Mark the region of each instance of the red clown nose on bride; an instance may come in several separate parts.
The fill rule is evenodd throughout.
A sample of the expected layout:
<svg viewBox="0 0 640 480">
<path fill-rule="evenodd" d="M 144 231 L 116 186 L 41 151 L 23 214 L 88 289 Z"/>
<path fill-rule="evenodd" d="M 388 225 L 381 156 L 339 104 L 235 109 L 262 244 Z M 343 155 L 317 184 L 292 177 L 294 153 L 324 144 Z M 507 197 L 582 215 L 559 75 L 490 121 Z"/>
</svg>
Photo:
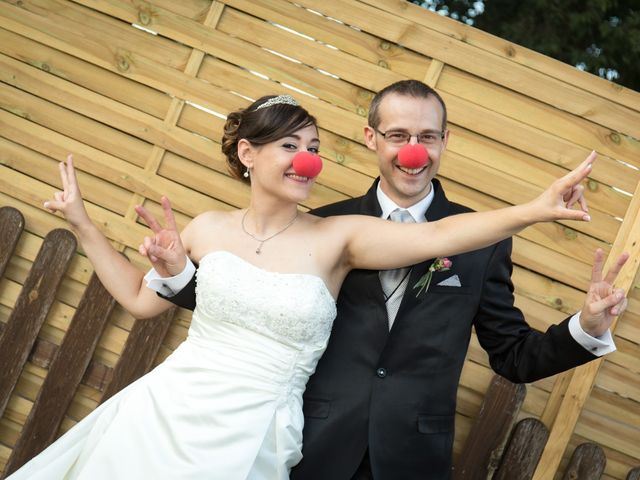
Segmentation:
<svg viewBox="0 0 640 480">
<path fill-rule="evenodd" d="M 322 161 L 319 155 L 306 152 L 299 152 L 293 159 L 292 164 L 293 168 L 297 175 L 309 178 L 314 178 L 318 176 L 322 169 Z"/>
</svg>

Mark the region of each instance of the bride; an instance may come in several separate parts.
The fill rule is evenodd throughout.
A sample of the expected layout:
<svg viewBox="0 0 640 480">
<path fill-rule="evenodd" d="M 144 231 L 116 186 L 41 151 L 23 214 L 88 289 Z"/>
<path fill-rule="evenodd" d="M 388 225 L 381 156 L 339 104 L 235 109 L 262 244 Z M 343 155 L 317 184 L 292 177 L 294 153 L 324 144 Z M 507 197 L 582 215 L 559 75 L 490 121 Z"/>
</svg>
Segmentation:
<svg viewBox="0 0 640 480">
<path fill-rule="evenodd" d="M 248 208 L 231 212 L 206 212 L 193 219 L 179 237 L 165 239 L 157 245 L 147 238 L 141 252 L 152 257 L 162 243 L 174 252 L 184 252 L 200 266 L 197 276 L 197 303 L 187 339 L 158 367 L 108 400 L 48 448 L 8 478 L 17 479 L 235 479 L 285 479 L 301 457 L 302 433 L 302 392 L 326 346 L 335 314 L 335 301 L 344 278 L 351 269 L 387 270 L 440 256 L 452 255 L 490 245 L 533 223 L 563 219 L 589 220 L 580 182 L 589 174 L 595 154 L 590 155 L 578 168 L 552 184 L 541 196 L 529 203 L 500 210 L 454 216 L 435 222 L 405 225 L 357 215 L 320 218 L 299 211 L 297 205 L 309 196 L 317 170 L 294 167 L 300 152 L 319 153 L 317 121 L 289 96 L 266 96 L 228 117 L 222 144 L 231 173 L 251 184 L 251 199 Z M 151 317 L 172 306 L 144 285 L 143 274 L 124 259 L 90 220 L 83 205 L 71 156 L 59 166 L 63 187 L 44 207 L 65 216 L 104 285 L 120 304 L 138 318 Z M 175 264 L 167 263 L 167 276 L 183 270 L 186 257 L 174 254 Z M 162 202 L 169 225 L 168 232 L 175 231 L 175 223 L 166 197 Z M 153 220 L 141 208 L 137 209 L 149 222 Z"/>
</svg>

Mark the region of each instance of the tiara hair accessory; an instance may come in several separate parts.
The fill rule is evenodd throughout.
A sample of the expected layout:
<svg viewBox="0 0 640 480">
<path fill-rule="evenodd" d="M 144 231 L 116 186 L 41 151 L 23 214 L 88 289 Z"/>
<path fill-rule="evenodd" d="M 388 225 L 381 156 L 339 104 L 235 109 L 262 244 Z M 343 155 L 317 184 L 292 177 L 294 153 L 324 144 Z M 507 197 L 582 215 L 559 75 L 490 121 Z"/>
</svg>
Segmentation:
<svg viewBox="0 0 640 480">
<path fill-rule="evenodd" d="M 263 103 L 254 109 L 255 111 L 275 105 L 281 104 L 285 104 L 295 106 L 299 106 L 299 103 L 290 95 L 286 94 L 284 95 L 280 95 L 272 98 Z"/>
</svg>

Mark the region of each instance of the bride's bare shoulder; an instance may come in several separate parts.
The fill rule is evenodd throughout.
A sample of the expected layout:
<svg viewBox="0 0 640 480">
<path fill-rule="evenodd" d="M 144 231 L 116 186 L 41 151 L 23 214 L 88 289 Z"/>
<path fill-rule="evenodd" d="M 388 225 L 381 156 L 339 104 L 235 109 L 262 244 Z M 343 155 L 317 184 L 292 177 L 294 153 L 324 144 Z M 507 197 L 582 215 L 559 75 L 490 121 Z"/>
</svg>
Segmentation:
<svg viewBox="0 0 640 480">
<path fill-rule="evenodd" d="M 211 210 L 202 213 L 193 218 L 187 227 L 196 228 L 210 228 L 222 225 L 231 221 L 238 216 L 238 210 L 233 211 Z"/>
<path fill-rule="evenodd" d="M 193 236 L 198 237 L 204 234 L 214 234 L 221 229 L 225 229 L 228 224 L 233 221 L 238 211 L 233 211 L 211 210 L 202 213 L 193 218 L 186 226 L 182 233 L 183 238 Z"/>
</svg>

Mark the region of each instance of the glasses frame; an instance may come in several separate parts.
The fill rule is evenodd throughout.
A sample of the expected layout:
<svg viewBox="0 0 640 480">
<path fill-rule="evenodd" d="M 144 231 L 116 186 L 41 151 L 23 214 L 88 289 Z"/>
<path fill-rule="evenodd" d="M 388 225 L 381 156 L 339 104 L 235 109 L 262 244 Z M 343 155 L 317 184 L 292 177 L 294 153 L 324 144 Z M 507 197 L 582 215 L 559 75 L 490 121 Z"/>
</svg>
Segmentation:
<svg viewBox="0 0 640 480">
<path fill-rule="evenodd" d="M 412 137 L 416 137 L 417 144 L 426 145 L 435 145 L 438 143 L 437 141 L 432 143 L 420 142 L 419 137 L 424 134 L 425 135 L 429 134 L 439 136 L 440 141 L 444 140 L 447 131 L 431 131 L 423 133 L 415 134 L 410 134 L 406 132 L 391 130 L 391 132 L 400 133 L 409 135 L 407 141 L 403 143 L 397 143 L 389 142 L 396 145 L 405 145 L 410 143 Z M 383 132 L 376 128 L 374 128 L 374 131 L 382 136 L 386 141 L 390 141 L 385 137 L 390 131 Z"/>
</svg>

